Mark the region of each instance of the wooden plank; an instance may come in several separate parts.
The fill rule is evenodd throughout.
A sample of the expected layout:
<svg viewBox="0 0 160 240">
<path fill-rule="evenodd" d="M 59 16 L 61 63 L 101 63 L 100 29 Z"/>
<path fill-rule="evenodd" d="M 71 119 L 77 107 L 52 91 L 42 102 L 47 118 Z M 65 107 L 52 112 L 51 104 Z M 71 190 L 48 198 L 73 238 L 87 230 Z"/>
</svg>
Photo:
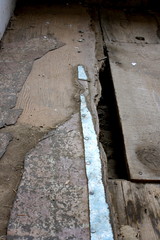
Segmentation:
<svg viewBox="0 0 160 240">
<path fill-rule="evenodd" d="M 103 9 L 101 14 L 102 16 L 102 23 L 104 34 L 108 41 L 112 42 L 143 43 L 150 43 L 154 44 L 156 43 L 160 43 L 160 41 L 159 37 L 157 33 L 158 28 L 158 24 L 153 12 L 152 14 L 146 12 L 141 14 L 131 10 L 130 11 L 125 9 L 123 10 L 117 10 L 107 9 Z"/>
<path fill-rule="evenodd" d="M 102 26 L 104 30 L 104 37 L 107 48 L 109 52 L 109 58 L 114 87 L 122 129 L 124 140 L 127 164 L 129 172 L 130 179 L 134 180 L 151 181 L 160 181 L 160 149 L 159 145 L 160 139 L 160 128 L 159 124 L 160 120 L 160 83 L 159 78 L 160 72 L 159 68 L 160 62 L 159 54 L 160 48 L 160 44 L 133 44 L 130 37 L 135 35 L 134 31 L 136 28 L 136 22 L 134 20 L 131 34 L 127 35 L 130 28 L 124 28 L 124 32 L 119 25 L 118 19 L 121 20 L 122 16 L 118 15 L 114 20 L 118 25 L 114 30 L 114 24 L 111 28 L 107 28 L 108 21 L 102 17 Z M 151 26 L 149 22 L 150 18 L 143 23 L 141 15 L 139 21 L 139 25 L 142 20 L 142 31 L 147 34 Z M 129 43 L 111 42 L 108 36 L 116 34 L 115 40 L 121 42 L 120 36 L 124 36 L 126 38 L 121 40 L 130 42 Z M 119 32 L 115 30 L 120 27 Z M 148 40 L 153 43 L 152 39 Z M 157 24 L 154 24 L 156 29 Z"/>
<path fill-rule="evenodd" d="M 123 133 L 126 153 L 127 163 L 129 170 L 130 178 L 134 180 L 148 180 L 156 181 L 160 180 L 160 149 L 159 145 L 160 139 L 160 90 L 159 73 L 160 75 L 159 67 L 160 61 L 159 56 L 160 46 L 155 47 L 154 45 L 139 46 L 131 44 L 112 44 L 108 46 L 110 62 L 114 85 Z"/>
<path fill-rule="evenodd" d="M 114 227 L 117 233 L 116 239 L 120 240 L 129 240 L 127 239 L 134 240 L 148 240 L 146 239 L 155 240 L 159 240 L 160 238 L 160 188 L 160 184 L 139 184 L 133 183 L 123 180 L 113 180 L 109 182 L 109 189 L 111 196 L 111 202 L 112 210 L 115 214 L 113 216 L 113 224 L 115 221 Z"/>
</svg>

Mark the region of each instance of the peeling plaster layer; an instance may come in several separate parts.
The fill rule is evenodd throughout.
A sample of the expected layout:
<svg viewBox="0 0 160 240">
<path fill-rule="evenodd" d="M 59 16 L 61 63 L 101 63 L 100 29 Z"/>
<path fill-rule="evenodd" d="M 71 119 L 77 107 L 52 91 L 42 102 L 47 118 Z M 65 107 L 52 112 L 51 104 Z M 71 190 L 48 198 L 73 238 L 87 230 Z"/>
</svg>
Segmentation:
<svg viewBox="0 0 160 240">
<path fill-rule="evenodd" d="M 80 96 L 81 104 L 81 117 L 83 133 L 85 154 L 86 169 L 88 181 L 89 199 L 90 216 L 91 236 L 91 240 L 113 240 L 113 235 L 109 217 L 109 211 L 107 203 L 106 203 L 104 187 L 102 182 L 101 163 L 100 155 L 98 146 L 96 132 L 95 132 L 91 114 L 87 107 L 85 97 L 82 93 Z"/>
</svg>

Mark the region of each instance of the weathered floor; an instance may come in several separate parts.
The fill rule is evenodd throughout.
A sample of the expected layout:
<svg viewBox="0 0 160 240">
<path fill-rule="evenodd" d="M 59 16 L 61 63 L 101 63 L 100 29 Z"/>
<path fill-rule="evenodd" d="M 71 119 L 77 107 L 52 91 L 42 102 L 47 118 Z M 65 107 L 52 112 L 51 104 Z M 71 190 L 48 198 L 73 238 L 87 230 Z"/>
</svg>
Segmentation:
<svg viewBox="0 0 160 240">
<path fill-rule="evenodd" d="M 136 10 L 115 10 L 105 9 L 101 11 L 101 23 L 105 46 L 109 57 L 106 61 L 106 67 L 110 73 L 104 84 L 106 88 L 109 87 L 115 97 L 115 105 L 108 105 L 115 108 L 110 112 L 118 111 L 119 125 L 121 129 L 121 136 L 120 140 L 117 132 L 117 140 L 114 141 L 119 146 L 121 141 L 123 150 L 116 161 L 122 159 L 126 164 L 128 175 L 121 175 L 118 168 L 120 179 L 111 180 L 108 182 L 112 212 L 112 218 L 117 240 L 126 239 L 132 240 L 141 239 L 149 239 L 156 240 L 160 239 L 160 185 L 152 182 L 159 182 L 160 178 L 160 152 L 159 148 L 160 136 L 160 131 L 159 122 L 160 118 L 159 97 L 160 83 L 159 79 L 160 73 L 159 66 L 160 62 L 159 53 L 160 40 L 159 35 L 159 14 L 152 11 L 137 12 Z M 115 175 L 111 174 L 112 169 L 108 169 L 110 178 L 115 178 Z M 110 86 L 112 82 L 112 89 Z"/>
<path fill-rule="evenodd" d="M 88 240 L 94 235 L 95 230 L 91 229 L 89 216 L 89 200 L 95 192 L 88 191 L 84 151 L 85 149 L 82 128 L 80 109 L 80 94 L 86 97 L 88 109 L 91 113 L 98 137 L 100 127 L 100 141 L 99 145 L 103 167 L 103 179 L 107 194 L 107 200 L 110 204 L 111 218 L 115 240 L 160 240 L 160 196 L 159 183 L 149 183 L 160 180 L 159 127 L 159 51 L 159 14 L 149 11 L 140 13 L 135 11 L 106 9 L 100 10 L 90 9 L 81 5 L 53 5 L 50 0 L 44 4 L 29 4 L 25 1 L 19 1 L 15 14 L 2 41 L 0 52 L 0 79 L 1 83 L 0 90 L 0 190 L 0 239 L 6 239 L 21 240 L 34 239 L 47 240 L 81 239 Z M 83 65 L 87 75 L 87 80 L 78 80 L 77 65 Z M 96 110 L 101 95 L 101 100 Z M 102 94 L 100 87 L 100 82 L 102 87 Z M 99 114 L 99 124 L 97 111 Z"/>
<path fill-rule="evenodd" d="M 85 8 L 81 6 L 52 5 L 48 4 L 42 5 L 27 4 L 23 3 L 18 6 L 8 29 L 3 39 L 1 53 L 1 83 L 2 100 L 1 133 L 3 144 L 1 148 L 1 174 L 0 219 L 0 236 L 6 235 L 6 230 L 14 198 L 16 197 L 10 218 L 8 229 L 8 239 L 90 239 L 87 181 L 85 170 L 83 142 L 79 112 L 80 94 L 85 89 L 90 93 L 88 100 L 96 119 L 96 94 L 98 98 L 98 87 L 95 46 L 95 34 L 91 27 L 91 19 Z M 84 66 L 90 82 L 83 82 L 77 80 L 77 67 L 80 63 Z M 23 160 L 24 162 L 24 173 L 23 170 Z M 90 99 L 95 99 L 91 103 Z M 23 176 L 21 181 L 22 172 Z"/>
</svg>

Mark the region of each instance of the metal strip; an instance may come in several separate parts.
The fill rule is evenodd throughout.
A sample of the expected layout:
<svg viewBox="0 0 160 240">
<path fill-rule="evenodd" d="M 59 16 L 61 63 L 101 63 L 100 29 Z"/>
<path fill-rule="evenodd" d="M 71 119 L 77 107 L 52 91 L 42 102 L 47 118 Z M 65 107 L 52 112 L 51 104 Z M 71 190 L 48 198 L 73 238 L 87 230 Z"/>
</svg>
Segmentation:
<svg viewBox="0 0 160 240">
<path fill-rule="evenodd" d="M 85 80 L 87 80 L 87 76 L 85 72 L 84 67 L 81 65 L 79 65 L 78 68 L 78 79 Z"/>
<path fill-rule="evenodd" d="M 98 146 L 97 136 L 94 127 L 91 114 L 87 107 L 85 96 L 82 94 L 80 95 L 81 105 L 81 118 L 84 141 L 85 157 L 86 166 L 86 170 L 88 181 L 89 198 L 90 218 L 91 236 L 91 240 L 113 240 L 113 234 L 110 222 L 108 205 L 106 202 L 104 187 L 102 180 L 101 163 L 100 154 Z"/>
</svg>

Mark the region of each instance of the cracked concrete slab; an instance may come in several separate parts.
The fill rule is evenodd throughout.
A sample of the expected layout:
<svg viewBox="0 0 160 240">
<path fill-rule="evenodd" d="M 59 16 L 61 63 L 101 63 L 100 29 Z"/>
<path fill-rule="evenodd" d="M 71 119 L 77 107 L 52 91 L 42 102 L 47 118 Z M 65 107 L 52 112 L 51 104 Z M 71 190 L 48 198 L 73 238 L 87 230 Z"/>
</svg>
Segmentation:
<svg viewBox="0 0 160 240">
<path fill-rule="evenodd" d="M 79 114 L 76 114 L 64 124 L 51 132 L 43 139 L 39 143 L 35 148 L 28 153 L 25 160 L 25 169 L 11 215 L 8 231 L 8 239 L 54 239 L 58 240 L 71 239 L 89 239 L 88 199 L 87 196 L 87 184 L 85 172 L 82 137 L 79 118 Z"/>
</svg>

